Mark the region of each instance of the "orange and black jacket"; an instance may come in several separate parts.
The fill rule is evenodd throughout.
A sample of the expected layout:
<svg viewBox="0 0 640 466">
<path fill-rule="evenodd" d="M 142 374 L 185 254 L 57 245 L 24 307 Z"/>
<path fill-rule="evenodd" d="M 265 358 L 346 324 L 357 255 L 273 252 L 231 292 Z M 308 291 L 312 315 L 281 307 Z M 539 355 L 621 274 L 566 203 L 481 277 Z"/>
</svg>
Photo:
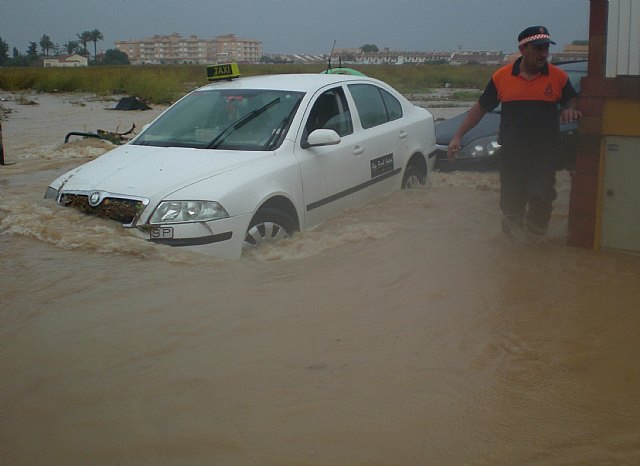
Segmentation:
<svg viewBox="0 0 640 466">
<path fill-rule="evenodd" d="M 559 105 L 564 106 L 577 95 L 566 73 L 555 65 L 547 64 L 540 75 L 531 80 L 527 80 L 520 76 L 521 57 L 512 65 L 504 66 L 495 72 L 479 100 L 481 107 L 487 111 L 493 110 L 498 104 L 502 103 L 500 131 L 500 142 L 504 145 L 515 145 L 533 148 L 546 148 L 556 143 L 559 133 Z"/>
</svg>

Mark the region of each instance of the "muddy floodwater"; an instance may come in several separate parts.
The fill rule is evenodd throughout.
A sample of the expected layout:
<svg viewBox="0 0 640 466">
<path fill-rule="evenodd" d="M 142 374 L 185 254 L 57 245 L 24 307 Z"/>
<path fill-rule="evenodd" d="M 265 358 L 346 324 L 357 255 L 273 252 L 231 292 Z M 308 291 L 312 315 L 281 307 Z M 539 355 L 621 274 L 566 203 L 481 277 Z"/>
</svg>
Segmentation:
<svg viewBox="0 0 640 466">
<path fill-rule="evenodd" d="M 147 123 L 163 109 L 127 112 L 109 110 L 116 102 L 89 99 L 86 95 L 29 95 L 30 103 L 10 93 L 0 93 L 6 114 L 1 126 L 7 166 L 0 167 L 0 463 L 6 465 L 564 465 L 640 464 L 640 256 L 613 250 L 593 251 L 566 247 L 570 173 L 558 173 L 558 193 L 547 242 L 537 244 L 510 241 L 499 234 L 498 179 L 495 173 L 434 173 L 424 188 L 399 192 L 348 212 L 316 229 L 235 261 L 219 260 L 141 241 L 111 222 L 86 217 L 42 199 L 48 183 L 63 172 L 105 152 L 111 145 L 94 139 L 63 141 L 67 131 L 124 130 Z"/>
</svg>

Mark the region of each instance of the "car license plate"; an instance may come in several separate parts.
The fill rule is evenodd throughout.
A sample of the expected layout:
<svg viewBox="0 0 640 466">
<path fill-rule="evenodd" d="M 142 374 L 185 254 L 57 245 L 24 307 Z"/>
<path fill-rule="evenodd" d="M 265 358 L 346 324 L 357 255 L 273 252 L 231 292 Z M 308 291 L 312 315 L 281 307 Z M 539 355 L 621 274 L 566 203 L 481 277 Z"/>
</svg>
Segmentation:
<svg viewBox="0 0 640 466">
<path fill-rule="evenodd" d="M 174 232 L 172 227 L 159 227 L 150 229 L 150 240 L 171 239 L 174 237 Z"/>
</svg>

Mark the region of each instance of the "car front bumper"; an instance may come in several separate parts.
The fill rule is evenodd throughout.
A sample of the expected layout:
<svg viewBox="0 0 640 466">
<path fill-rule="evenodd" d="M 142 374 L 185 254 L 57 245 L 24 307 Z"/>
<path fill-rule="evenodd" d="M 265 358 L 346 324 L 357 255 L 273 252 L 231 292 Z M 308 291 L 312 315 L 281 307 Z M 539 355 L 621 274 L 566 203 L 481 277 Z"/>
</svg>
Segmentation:
<svg viewBox="0 0 640 466">
<path fill-rule="evenodd" d="M 248 225 L 252 215 L 250 212 L 232 217 L 205 222 L 168 224 L 164 225 L 138 225 L 135 229 L 136 236 L 158 244 L 162 244 L 174 247 L 179 247 L 224 258 L 240 258 Z"/>
<path fill-rule="evenodd" d="M 499 152 L 494 155 L 478 157 L 457 157 L 452 160 L 449 160 L 447 154 L 447 146 L 437 145 L 436 148 L 436 154 L 435 169 L 444 172 L 459 170 L 478 171 L 496 170 L 498 168 L 499 160 Z"/>
</svg>

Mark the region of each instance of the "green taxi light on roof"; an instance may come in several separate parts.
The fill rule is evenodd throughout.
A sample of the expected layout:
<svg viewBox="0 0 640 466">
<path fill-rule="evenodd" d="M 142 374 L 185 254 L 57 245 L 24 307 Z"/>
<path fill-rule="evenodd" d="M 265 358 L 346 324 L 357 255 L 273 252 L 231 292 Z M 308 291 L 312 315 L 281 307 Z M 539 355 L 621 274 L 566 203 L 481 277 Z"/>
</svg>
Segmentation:
<svg viewBox="0 0 640 466">
<path fill-rule="evenodd" d="M 322 74 L 338 74 L 347 75 L 362 76 L 366 76 L 365 74 L 361 72 L 351 68 L 339 67 L 335 68 L 330 68 L 322 72 Z"/>
<path fill-rule="evenodd" d="M 208 65 L 207 68 L 207 79 L 210 81 L 225 80 L 229 80 L 240 77 L 239 66 L 235 63 L 230 63 L 226 64 Z"/>
</svg>

